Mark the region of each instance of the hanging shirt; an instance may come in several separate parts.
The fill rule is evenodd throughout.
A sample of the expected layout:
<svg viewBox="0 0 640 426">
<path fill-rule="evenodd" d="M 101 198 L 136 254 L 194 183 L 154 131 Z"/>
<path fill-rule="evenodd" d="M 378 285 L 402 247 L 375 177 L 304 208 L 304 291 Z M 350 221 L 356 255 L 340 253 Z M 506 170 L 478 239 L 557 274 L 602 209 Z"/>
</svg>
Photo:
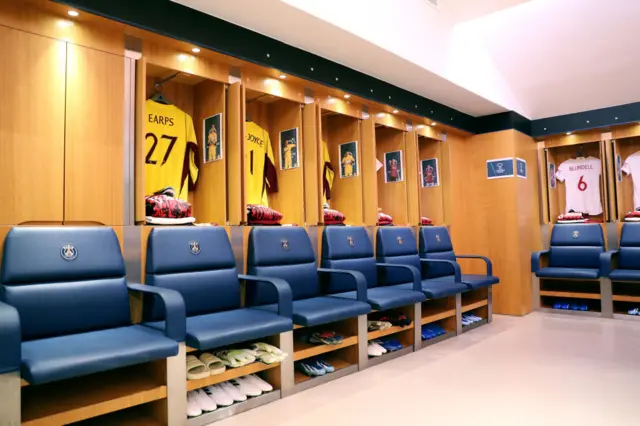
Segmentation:
<svg viewBox="0 0 640 426">
<path fill-rule="evenodd" d="M 334 181 L 335 173 L 330 161 L 330 157 L 328 148 L 326 142 L 322 141 L 323 149 L 322 155 L 323 169 L 323 193 L 324 203 L 327 203 L 331 198 L 331 189 Z"/>
<path fill-rule="evenodd" d="M 163 188 L 170 186 L 174 188 L 176 193 L 176 198 L 187 201 L 188 196 L 189 184 L 194 185 L 198 178 L 197 153 L 197 142 L 192 117 L 173 105 L 164 105 L 150 99 L 146 101 L 145 126 L 145 195 L 150 195 Z"/>
<path fill-rule="evenodd" d="M 600 195 L 600 186 L 601 164 L 600 159 L 593 157 L 586 157 L 566 160 L 558 166 L 556 177 L 558 181 L 565 182 L 566 188 L 566 212 L 573 210 L 577 212 L 587 213 L 591 215 L 598 215 L 603 213 Z"/>
<path fill-rule="evenodd" d="M 640 208 L 640 151 L 639 151 L 627 157 L 621 170 L 632 177 L 634 197 L 634 209 Z"/>
<path fill-rule="evenodd" d="M 246 204 L 256 204 L 268 207 L 268 200 L 267 193 L 278 192 L 278 184 L 274 156 L 268 132 L 253 122 L 246 122 L 245 127 L 246 136 L 245 151 Z"/>
</svg>

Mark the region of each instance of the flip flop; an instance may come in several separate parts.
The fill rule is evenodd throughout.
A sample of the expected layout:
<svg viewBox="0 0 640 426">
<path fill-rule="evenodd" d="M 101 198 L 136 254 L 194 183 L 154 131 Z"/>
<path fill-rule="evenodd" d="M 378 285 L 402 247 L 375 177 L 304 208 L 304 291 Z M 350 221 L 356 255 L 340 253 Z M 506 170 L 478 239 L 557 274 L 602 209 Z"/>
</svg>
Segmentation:
<svg viewBox="0 0 640 426">
<path fill-rule="evenodd" d="M 192 392 L 187 392 L 187 400 L 186 413 L 188 417 L 196 417 L 202 415 L 202 410 L 197 400 L 197 395 Z"/>
<path fill-rule="evenodd" d="M 205 352 L 201 354 L 199 358 L 202 363 L 210 370 L 210 375 L 215 375 L 222 374 L 226 370 L 226 366 L 224 364 L 221 359 L 210 353 Z"/>
<path fill-rule="evenodd" d="M 186 357 L 187 369 L 187 380 L 197 380 L 205 378 L 210 376 L 210 371 L 205 364 L 194 355 L 189 355 Z"/>
<path fill-rule="evenodd" d="M 264 392 L 269 392 L 273 390 L 273 386 L 255 374 L 244 376 L 244 378 L 247 379 L 252 382 L 255 386 L 259 388 Z"/>
<path fill-rule="evenodd" d="M 257 352 L 258 351 L 262 351 L 270 353 L 274 355 L 281 361 L 285 359 L 289 355 L 284 352 L 279 348 L 270 344 L 264 343 L 259 342 L 252 345 L 252 349 Z"/>
<path fill-rule="evenodd" d="M 282 358 L 280 358 L 275 354 L 260 350 L 256 350 L 257 357 L 258 359 L 265 364 L 271 364 L 282 361 Z"/>
</svg>

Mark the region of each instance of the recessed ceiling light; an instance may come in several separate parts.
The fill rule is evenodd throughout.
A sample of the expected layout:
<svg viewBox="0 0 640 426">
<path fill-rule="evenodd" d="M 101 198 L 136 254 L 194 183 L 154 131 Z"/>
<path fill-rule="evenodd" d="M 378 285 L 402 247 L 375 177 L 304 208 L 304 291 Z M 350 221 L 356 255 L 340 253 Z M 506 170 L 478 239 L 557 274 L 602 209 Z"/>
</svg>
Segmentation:
<svg viewBox="0 0 640 426">
<path fill-rule="evenodd" d="M 79 16 L 79 13 L 77 11 L 73 10 L 69 10 L 68 13 L 69 16 L 75 17 Z"/>
<path fill-rule="evenodd" d="M 415 128 L 420 129 L 421 129 L 425 127 L 425 126 L 421 124 L 422 125 L 419 125 Z"/>
<path fill-rule="evenodd" d="M 196 47 L 194 47 L 193 49 L 192 47 L 192 52 L 194 53 L 198 53 L 200 52 L 200 48 Z"/>
<path fill-rule="evenodd" d="M 284 74 L 282 74 L 278 77 L 281 79 L 286 79 L 286 75 Z"/>
<path fill-rule="evenodd" d="M 397 114 L 399 111 L 396 109 L 394 109 L 393 112 L 395 114 Z"/>
<path fill-rule="evenodd" d="M 572 132 L 566 132 L 567 137 L 568 136 L 572 134 Z"/>
<path fill-rule="evenodd" d="M 74 24 L 72 21 L 68 20 L 61 20 L 57 23 L 60 27 L 67 28 L 73 26 Z"/>
<path fill-rule="evenodd" d="M 349 99 L 351 96 L 352 95 L 346 94 L 344 96 L 345 99 Z"/>
<path fill-rule="evenodd" d="M 384 117 L 385 115 L 385 113 L 383 112 L 381 112 L 376 115 L 379 117 Z"/>
<path fill-rule="evenodd" d="M 438 124 L 436 122 L 432 122 L 431 125 L 431 126 L 435 126 Z"/>
</svg>

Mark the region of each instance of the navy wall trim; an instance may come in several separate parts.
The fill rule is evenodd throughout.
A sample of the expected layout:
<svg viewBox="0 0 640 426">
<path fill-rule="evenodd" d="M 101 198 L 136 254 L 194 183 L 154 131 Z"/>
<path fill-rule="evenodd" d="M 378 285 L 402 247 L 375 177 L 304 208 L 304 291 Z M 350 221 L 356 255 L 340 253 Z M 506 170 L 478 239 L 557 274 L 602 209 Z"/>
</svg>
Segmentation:
<svg viewBox="0 0 640 426">
<path fill-rule="evenodd" d="M 85 11 L 248 61 L 354 94 L 363 98 L 434 120 L 452 127 L 472 133 L 486 133 L 514 129 L 530 136 L 537 137 L 640 121 L 640 102 L 631 104 L 537 120 L 532 121 L 513 111 L 479 117 L 475 117 L 321 57 L 220 19 L 167 0 L 52 0 Z"/>
</svg>

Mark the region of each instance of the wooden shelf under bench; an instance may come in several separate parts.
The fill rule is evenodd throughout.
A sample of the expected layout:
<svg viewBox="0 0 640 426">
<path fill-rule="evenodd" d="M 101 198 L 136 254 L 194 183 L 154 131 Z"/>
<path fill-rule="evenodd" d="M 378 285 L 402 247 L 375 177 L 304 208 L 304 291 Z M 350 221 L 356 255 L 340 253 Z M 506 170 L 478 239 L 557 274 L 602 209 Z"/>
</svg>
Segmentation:
<svg viewBox="0 0 640 426">
<path fill-rule="evenodd" d="M 602 295 L 598 294 L 590 293 L 570 292 L 552 291 L 540 290 L 540 296 L 556 297 L 561 298 L 572 298 L 585 299 L 600 300 Z"/>
<path fill-rule="evenodd" d="M 464 305 L 461 308 L 461 312 L 464 313 L 480 308 L 486 306 L 488 306 L 488 301 L 489 300 L 486 299 L 482 300 Z"/>
<path fill-rule="evenodd" d="M 357 344 L 358 338 L 357 336 L 352 336 L 348 337 L 344 337 L 342 342 L 336 345 L 328 344 L 314 344 L 301 341 L 296 341 L 294 344 L 294 361 L 297 361 L 325 353 L 330 352 Z"/>
<path fill-rule="evenodd" d="M 223 373 L 196 380 L 187 380 L 187 390 L 190 391 L 234 379 L 240 377 L 268 370 L 279 367 L 281 363 L 266 364 L 259 362 L 256 362 L 242 367 L 232 368 L 228 367 Z"/>
<path fill-rule="evenodd" d="M 368 340 L 371 340 L 394 334 L 413 329 L 414 324 L 413 322 L 408 325 L 403 327 L 399 326 L 393 326 L 390 328 L 382 330 L 375 330 L 368 333 Z"/>
<path fill-rule="evenodd" d="M 431 310 L 424 311 L 423 309 L 421 323 L 423 325 L 435 322 L 444 319 L 456 316 L 456 309 L 449 309 L 444 311 L 429 311 Z"/>
</svg>

